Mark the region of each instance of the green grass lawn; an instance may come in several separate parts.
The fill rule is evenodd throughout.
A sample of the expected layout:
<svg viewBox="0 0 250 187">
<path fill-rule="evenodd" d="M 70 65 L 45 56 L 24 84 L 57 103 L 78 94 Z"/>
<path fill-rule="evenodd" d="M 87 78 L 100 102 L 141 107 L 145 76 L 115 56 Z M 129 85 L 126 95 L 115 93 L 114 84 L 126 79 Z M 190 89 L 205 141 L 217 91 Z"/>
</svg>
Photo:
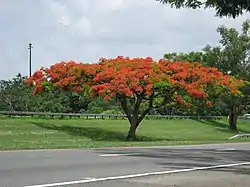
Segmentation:
<svg viewBox="0 0 250 187">
<path fill-rule="evenodd" d="M 128 129 L 128 122 L 125 120 L 85 120 L 75 119 L 67 120 L 51 119 L 5 118 L 0 118 L 0 150 L 17 149 L 36 149 L 59 148 L 89 148 L 100 147 L 123 146 L 135 146 L 158 145 L 192 144 L 223 142 L 230 142 L 226 139 L 235 134 L 235 133 L 229 131 L 225 121 L 207 121 L 185 120 L 145 120 L 140 126 L 137 132 L 138 138 L 144 141 L 132 142 L 124 142 L 125 136 Z M 250 132 L 250 122 L 239 122 L 239 130 L 242 132 Z M 245 139 L 232 140 L 235 141 L 247 141 L 246 137 Z"/>
</svg>

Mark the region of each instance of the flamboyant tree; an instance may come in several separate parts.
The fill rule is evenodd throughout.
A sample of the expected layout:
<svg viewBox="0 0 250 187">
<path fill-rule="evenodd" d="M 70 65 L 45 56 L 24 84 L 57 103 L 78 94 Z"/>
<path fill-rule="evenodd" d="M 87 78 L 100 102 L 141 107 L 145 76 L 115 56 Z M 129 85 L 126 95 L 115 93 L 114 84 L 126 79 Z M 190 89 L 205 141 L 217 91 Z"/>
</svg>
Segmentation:
<svg viewBox="0 0 250 187">
<path fill-rule="evenodd" d="M 200 63 L 178 62 L 174 62 L 162 59 L 155 63 L 151 57 L 143 58 L 131 58 L 119 57 L 112 59 L 101 59 L 99 63 L 95 64 L 90 64 L 78 63 L 71 61 L 58 63 L 46 69 L 42 68 L 36 72 L 28 79 L 27 83 L 35 85 L 34 93 L 41 91 L 51 90 L 56 87 L 72 92 L 84 93 L 88 97 L 100 97 L 106 100 L 115 98 L 120 102 L 121 106 L 127 117 L 130 124 L 129 131 L 127 135 L 127 140 L 136 140 L 136 130 L 140 123 L 149 112 L 155 107 L 159 108 L 171 102 L 177 102 L 186 107 L 192 107 L 193 101 L 200 100 L 204 100 L 209 108 L 212 104 L 210 98 L 223 93 L 228 92 L 234 95 L 240 95 L 239 87 L 245 83 L 228 75 L 225 75 L 214 68 L 203 67 Z"/>
</svg>

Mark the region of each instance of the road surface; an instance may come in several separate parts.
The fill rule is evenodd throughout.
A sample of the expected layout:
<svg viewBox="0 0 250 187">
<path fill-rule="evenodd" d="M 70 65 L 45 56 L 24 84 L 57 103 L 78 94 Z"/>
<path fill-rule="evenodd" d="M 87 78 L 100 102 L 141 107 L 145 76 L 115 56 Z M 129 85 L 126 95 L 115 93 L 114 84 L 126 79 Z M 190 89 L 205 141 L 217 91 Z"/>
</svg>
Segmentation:
<svg viewBox="0 0 250 187">
<path fill-rule="evenodd" d="M 44 151 L 40 150 L 36 151 L 12 151 L 0 152 L 0 187 L 41 187 L 59 186 L 80 187 L 84 186 L 91 187 L 150 187 L 148 186 L 156 187 L 171 186 L 180 187 L 196 187 L 201 186 L 206 187 L 229 186 L 246 187 L 250 186 L 250 143 L 240 143 L 236 144 L 228 144 L 185 146 L 159 147 L 131 148 L 116 148 L 88 150 L 52 150 Z"/>
</svg>

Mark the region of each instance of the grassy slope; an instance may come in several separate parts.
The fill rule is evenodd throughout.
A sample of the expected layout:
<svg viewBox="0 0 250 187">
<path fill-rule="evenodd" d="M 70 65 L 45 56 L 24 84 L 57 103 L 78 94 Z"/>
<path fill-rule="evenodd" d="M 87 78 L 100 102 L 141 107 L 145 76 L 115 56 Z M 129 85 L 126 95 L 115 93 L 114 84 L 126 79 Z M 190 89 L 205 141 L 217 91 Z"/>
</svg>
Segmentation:
<svg viewBox="0 0 250 187">
<path fill-rule="evenodd" d="M 120 146 L 128 146 L 132 145 L 136 146 L 149 145 L 191 144 L 216 142 L 223 142 L 235 133 L 229 132 L 226 126 L 226 123 L 222 121 L 203 121 L 203 122 L 192 120 L 147 120 L 142 123 L 138 130 L 138 137 L 145 141 L 133 142 L 126 142 L 123 140 L 128 129 L 128 125 L 126 120 L 61 120 L 36 119 L 20 119 L 2 118 L 0 121 L 0 149 L 23 149 L 46 148 L 86 148 L 97 147 Z M 250 122 L 241 122 L 239 125 L 241 132 L 250 132 Z"/>
</svg>

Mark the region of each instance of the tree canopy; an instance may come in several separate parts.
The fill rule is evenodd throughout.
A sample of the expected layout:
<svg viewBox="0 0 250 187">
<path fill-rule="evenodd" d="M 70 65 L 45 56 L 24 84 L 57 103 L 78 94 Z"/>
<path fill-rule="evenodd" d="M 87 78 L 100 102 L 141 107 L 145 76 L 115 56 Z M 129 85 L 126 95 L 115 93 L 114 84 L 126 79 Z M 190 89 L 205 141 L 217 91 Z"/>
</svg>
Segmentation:
<svg viewBox="0 0 250 187">
<path fill-rule="evenodd" d="M 35 84 L 34 94 L 48 90 L 53 90 L 53 88 L 59 88 L 66 91 L 80 93 L 90 97 L 99 97 L 109 101 L 112 97 L 118 100 L 130 123 L 130 128 L 127 137 L 128 141 L 136 139 L 135 132 L 140 123 L 149 112 L 154 108 L 158 108 L 170 103 L 175 102 L 187 107 L 191 107 L 196 100 L 203 100 L 208 108 L 212 105 L 211 99 L 217 95 L 224 94 L 228 94 L 237 95 L 241 94 L 239 87 L 244 85 L 244 81 L 236 79 L 228 75 L 225 75 L 214 68 L 205 67 L 199 63 L 179 62 L 173 62 L 168 60 L 162 59 L 157 62 L 150 57 L 144 58 L 135 58 L 131 59 L 127 57 L 119 57 L 112 59 L 101 59 L 99 63 L 91 64 L 78 63 L 73 61 L 57 63 L 48 68 L 42 68 L 34 73 L 35 74 L 26 81 L 30 85 Z"/>
<path fill-rule="evenodd" d="M 215 8 L 216 12 L 216 15 L 221 17 L 226 16 L 232 17 L 235 18 L 238 16 L 243 14 L 244 12 L 245 11 L 250 12 L 250 1 L 248 0 L 157 0 L 155 1 L 159 1 L 164 4 L 168 4 L 172 7 L 178 8 L 178 9 L 183 7 L 184 8 L 191 8 L 193 9 L 205 7 L 203 8 Z"/>
<path fill-rule="evenodd" d="M 240 32 L 233 28 L 227 28 L 223 26 L 218 27 L 217 31 L 220 35 L 221 38 L 219 42 L 221 44 L 215 47 L 209 46 L 205 46 L 204 50 L 206 57 L 206 65 L 216 67 L 221 71 L 225 73 L 231 73 L 229 74 L 238 77 L 236 78 L 246 79 L 250 80 L 250 20 L 243 21 L 241 32 Z"/>
</svg>

